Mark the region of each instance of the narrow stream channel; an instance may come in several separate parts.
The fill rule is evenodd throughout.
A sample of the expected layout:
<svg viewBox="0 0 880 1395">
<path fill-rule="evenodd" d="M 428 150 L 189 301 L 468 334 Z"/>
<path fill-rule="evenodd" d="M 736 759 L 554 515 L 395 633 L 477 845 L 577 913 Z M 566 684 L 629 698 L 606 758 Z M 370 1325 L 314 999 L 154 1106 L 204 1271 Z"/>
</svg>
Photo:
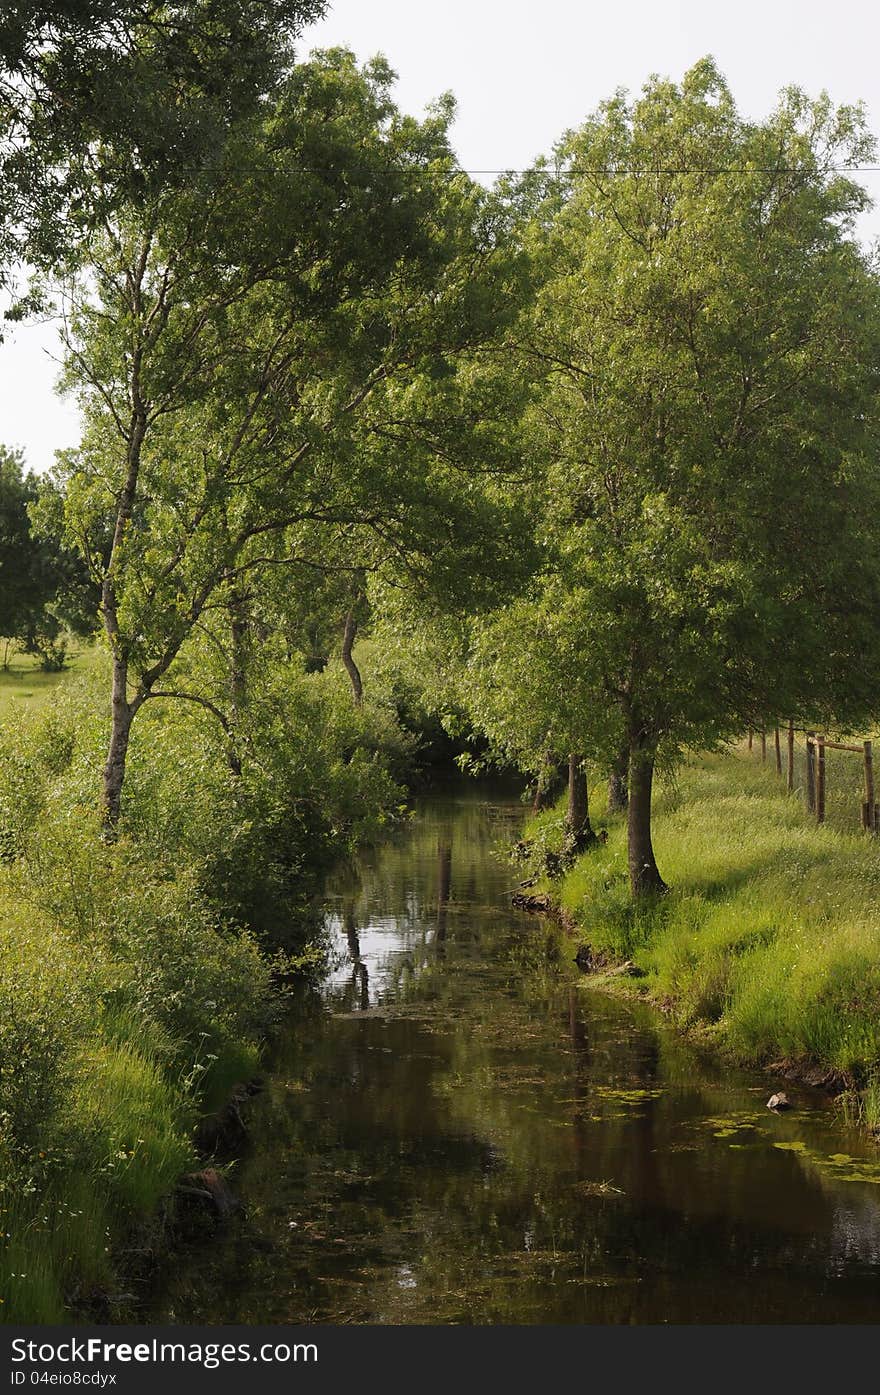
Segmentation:
<svg viewBox="0 0 880 1395">
<path fill-rule="evenodd" d="M 515 836 L 523 807 L 465 784 L 423 802 L 409 831 L 363 860 L 358 875 L 338 876 L 326 903 L 336 962 L 321 988 L 304 994 L 274 1055 L 268 1089 L 254 1102 L 251 1144 L 232 1178 L 247 1215 L 177 1258 L 148 1316 L 153 1321 L 229 1323 L 476 1323 L 873 1322 L 880 1318 L 880 1155 L 817 1093 L 785 1088 L 798 1107 L 783 1117 L 767 1111 L 764 1101 L 779 1084 L 759 1073 L 735 1073 L 686 1044 L 654 1010 L 587 990 L 553 924 L 509 909 L 512 872 L 492 849 Z"/>
</svg>

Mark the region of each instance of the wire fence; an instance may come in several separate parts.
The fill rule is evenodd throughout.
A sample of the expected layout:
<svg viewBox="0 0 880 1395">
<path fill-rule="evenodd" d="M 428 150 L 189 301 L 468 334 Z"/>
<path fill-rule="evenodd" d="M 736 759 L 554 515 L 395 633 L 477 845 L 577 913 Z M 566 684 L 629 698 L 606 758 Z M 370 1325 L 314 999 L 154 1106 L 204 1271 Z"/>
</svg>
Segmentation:
<svg viewBox="0 0 880 1395">
<path fill-rule="evenodd" d="M 844 738 L 832 737 L 826 732 L 795 727 L 794 722 L 767 730 L 747 732 L 747 747 L 754 757 L 775 771 L 778 779 L 791 794 L 801 800 L 806 814 L 820 823 L 827 823 L 846 832 L 860 827 L 872 837 L 880 831 L 880 811 L 874 779 L 874 743 L 871 738 L 853 737 Z"/>
</svg>

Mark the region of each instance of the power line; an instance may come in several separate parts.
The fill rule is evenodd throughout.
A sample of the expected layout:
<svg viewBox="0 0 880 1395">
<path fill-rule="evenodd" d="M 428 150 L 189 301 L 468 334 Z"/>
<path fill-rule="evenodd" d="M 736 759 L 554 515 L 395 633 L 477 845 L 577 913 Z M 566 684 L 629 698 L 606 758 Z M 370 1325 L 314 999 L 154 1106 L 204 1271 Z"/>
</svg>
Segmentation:
<svg viewBox="0 0 880 1395">
<path fill-rule="evenodd" d="M 584 177 L 603 177 L 617 175 L 672 176 L 691 174 L 722 175 L 779 175 L 880 174 L 880 165 L 870 166 L 835 165 L 813 170 L 804 167 L 712 166 L 681 166 L 657 168 L 617 166 L 599 167 L 579 167 L 567 169 L 525 168 L 474 168 L 455 166 L 442 170 L 433 169 L 429 166 L 390 166 L 383 168 L 369 166 L 343 165 L 332 167 L 304 165 L 249 166 L 238 163 L 235 167 L 241 173 L 277 174 L 281 173 L 331 175 L 343 173 L 375 176 L 411 174 L 418 177 L 441 174 L 451 178 L 462 174 L 472 176 L 520 176 L 533 175 L 549 179 Z M 188 166 L 189 173 L 211 173 L 211 167 Z"/>
<path fill-rule="evenodd" d="M 522 169 L 476 169 L 462 168 L 452 171 L 475 175 L 528 174 L 543 174 L 548 177 L 585 176 L 597 176 L 613 174 L 642 174 L 649 175 L 703 173 L 711 174 L 783 174 L 824 173 L 880 173 L 880 166 L 860 166 L 841 165 L 825 167 L 821 170 L 811 171 L 801 167 L 779 167 L 735 166 L 715 167 L 703 166 L 650 168 L 618 166 L 600 167 L 589 167 L 555 170 L 530 168 Z"/>
</svg>

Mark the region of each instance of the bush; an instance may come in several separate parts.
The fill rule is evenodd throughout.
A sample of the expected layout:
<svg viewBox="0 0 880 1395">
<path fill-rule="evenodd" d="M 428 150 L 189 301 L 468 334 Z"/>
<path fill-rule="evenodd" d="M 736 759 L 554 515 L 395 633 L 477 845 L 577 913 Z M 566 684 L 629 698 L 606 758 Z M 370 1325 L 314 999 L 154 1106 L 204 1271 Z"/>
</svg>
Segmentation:
<svg viewBox="0 0 880 1395">
<path fill-rule="evenodd" d="M 192 867 L 203 895 L 224 917 L 253 927 L 264 941 L 298 950 L 313 928 L 307 912 L 320 874 L 332 860 L 381 835 L 400 810 L 406 794 L 401 785 L 413 748 L 389 707 L 371 702 L 354 709 L 345 676 L 334 669 L 307 675 L 296 661 L 276 665 L 263 674 L 250 700 L 240 776 L 232 776 L 227 763 L 224 732 L 210 715 L 183 703 L 164 702 L 145 709 L 143 724 L 131 754 L 126 795 L 126 827 L 140 846 L 149 847 L 156 858 Z"/>
</svg>

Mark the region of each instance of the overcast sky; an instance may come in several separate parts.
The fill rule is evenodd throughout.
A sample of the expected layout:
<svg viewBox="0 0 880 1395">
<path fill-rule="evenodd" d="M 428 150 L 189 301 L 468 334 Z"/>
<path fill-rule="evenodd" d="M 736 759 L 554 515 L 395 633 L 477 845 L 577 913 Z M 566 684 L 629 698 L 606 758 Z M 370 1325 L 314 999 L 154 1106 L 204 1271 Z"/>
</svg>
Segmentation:
<svg viewBox="0 0 880 1395">
<path fill-rule="evenodd" d="M 874 132 L 880 132 L 880 8 L 869 0 L 727 0 L 601 0 L 451 0 L 430 5 L 409 0 L 335 0 L 326 19 L 306 32 L 300 49 L 347 44 L 363 59 L 381 51 L 399 74 L 398 105 L 416 114 L 443 92 L 452 90 L 459 104 L 453 136 L 463 166 L 474 171 L 525 167 L 620 85 L 636 90 L 652 72 L 677 78 L 701 56 L 712 53 L 728 80 L 743 113 L 754 118 L 768 113 L 781 86 L 794 82 L 814 94 L 825 88 L 837 102 L 865 101 Z M 0 351 L 0 442 L 23 447 L 33 468 L 46 469 L 56 449 L 77 443 L 76 411 L 53 393 L 55 337 L 50 326 L 16 328 Z M 880 235 L 880 209 L 864 220 L 865 236 Z M 863 181 L 880 203 L 880 174 L 866 174 Z"/>
</svg>

